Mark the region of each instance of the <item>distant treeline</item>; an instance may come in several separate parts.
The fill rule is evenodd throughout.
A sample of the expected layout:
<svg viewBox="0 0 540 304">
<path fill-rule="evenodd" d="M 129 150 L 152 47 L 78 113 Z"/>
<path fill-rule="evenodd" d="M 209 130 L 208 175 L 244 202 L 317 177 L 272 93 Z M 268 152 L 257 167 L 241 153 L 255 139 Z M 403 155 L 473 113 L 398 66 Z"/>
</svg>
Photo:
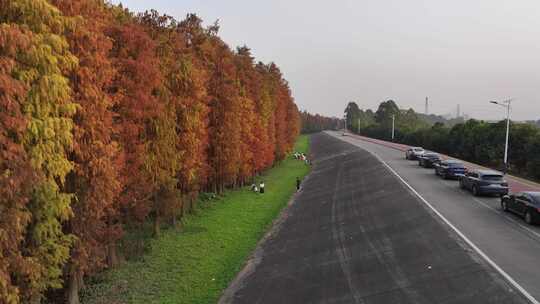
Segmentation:
<svg viewBox="0 0 540 304">
<path fill-rule="evenodd" d="M 305 134 L 319 132 L 325 130 L 338 130 L 339 126 L 343 127 L 343 120 L 338 118 L 332 117 L 328 117 L 322 116 L 318 114 L 311 114 L 306 111 L 300 112 L 301 122 L 301 132 Z"/>
<path fill-rule="evenodd" d="M 79 303 L 78 292 L 85 280 L 106 268 L 115 267 L 121 259 L 120 245 L 128 228 L 136 232 L 150 226 L 158 237 L 162 223 L 174 223 L 192 210 L 200 192 L 222 192 L 226 187 L 238 187 L 286 156 L 293 146 L 300 130 L 300 117 L 287 82 L 276 65 L 256 62 L 247 46 L 232 50 L 218 35 L 218 25 L 203 26 L 201 19 L 192 14 L 180 21 L 153 11 L 136 15 L 105 0 L 0 0 L 0 303 L 37 303 L 53 290 L 63 290 L 58 302 Z"/>
<path fill-rule="evenodd" d="M 385 140 L 391 140 L 392 116 L 395 115 L 395 141 L 414 146 L 419 146 L 465 160 L 502 170 L 504 166 L 503 162 L 506 130 L 506 121 L 493 123 L 471 119 L 464 122 L 455 124 L 451 127 L 439 122 L 432 124 L 427 122 L 413 110 L 401 110 L 394 101 L 388 100 L 380 104 L 376 112 L 359 109 L 357 104 L 353 102 L 349 103 L 345 111 L 347 118 L 348 129 L 362 135 Z M 535 124 L 511 122 L 509 153 L 509 159 L 510 169 L 513 173 L 534 178 L 540 180 L 540 130 Z"/>
<path fill-rule="evenodd" d="M 537 126 L 540 127 L 540 120 L 534 121 L 533 119 L 532 121 L 528 121 L 526 122 Z"/>
</svg>

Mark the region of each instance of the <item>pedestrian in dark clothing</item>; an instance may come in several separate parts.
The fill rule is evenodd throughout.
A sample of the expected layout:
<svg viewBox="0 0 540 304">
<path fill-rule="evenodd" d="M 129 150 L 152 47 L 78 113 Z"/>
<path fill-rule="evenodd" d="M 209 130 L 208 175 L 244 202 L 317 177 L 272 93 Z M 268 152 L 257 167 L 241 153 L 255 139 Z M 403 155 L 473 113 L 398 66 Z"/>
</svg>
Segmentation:
<svg viewBox="0 0 540 304">
<path fill-rule="evenodd" d="M 296 181 L 296 188 L 298 192 L 300 189 L 301 181 L 297 176 Z"/>
<path fill-rule="evenodd" d="M 262 195 L 265 191 L 265 185 L 263 181 L 262 180 L 259 186 L 260 192 Z"/>
</svg>

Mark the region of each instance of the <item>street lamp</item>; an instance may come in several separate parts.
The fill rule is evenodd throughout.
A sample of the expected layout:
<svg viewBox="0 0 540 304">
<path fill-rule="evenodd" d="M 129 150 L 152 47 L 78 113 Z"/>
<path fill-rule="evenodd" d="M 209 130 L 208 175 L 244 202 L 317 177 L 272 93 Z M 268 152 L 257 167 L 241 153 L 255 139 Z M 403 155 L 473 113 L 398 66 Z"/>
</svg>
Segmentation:
<svg viewBox="0 0 540 304">
<path fill-rule="evenodd" d="M 501 106 L 506 108 L 507 114 L 507 119 L 506 117 L 507 123 L 506 134 L 505 151 L 504 158 L 505 172 L 505 174 L 508 169 L 508 150 L 509 140 L 510 120 L 510 113 L 511 103 L 512 99 L 508 99 L 500 102 L 496 101 L 490 101 L 490 103 Z"/>
<path fill-rule="evenodd" d="M 392 115 L 392 141 L 394 141 L 395 133 L 395 115 Z"/>
</svg>

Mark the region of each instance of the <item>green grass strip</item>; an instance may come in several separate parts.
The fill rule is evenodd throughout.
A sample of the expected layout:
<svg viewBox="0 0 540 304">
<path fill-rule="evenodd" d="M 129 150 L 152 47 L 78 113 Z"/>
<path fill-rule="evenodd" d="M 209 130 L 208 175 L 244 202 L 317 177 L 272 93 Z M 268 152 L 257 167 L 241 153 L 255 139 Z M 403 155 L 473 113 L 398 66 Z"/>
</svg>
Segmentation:
<svg viewBox="0 0 540 304">
<path fill-rule="evenodd" d="M 266 187 L 266 194 L 253 193 L 248 187 L 238 190 L 226 192 L 223 196 L 200 208 L 196 213 L 185 218 L 183 229 L 179 230 L 172 229 L 164 230 L 161 237 L 150 241 L 150 251 L 139 260 L 126 262 L 120 267 L 101 276 L 98 282 L 89 284 L 83 293 L 83 303 L 216 303 L 222 292 L 241 269 L 246 259 L 252 252 L 259 241 L 294 193 L 296 177 L 304 177 L 310 168 L 301 161 L 289 157 L 256 180 L 264 180 Z M 308 136 L 301 136 L 294 150 L 302 152 L 308 152 Z"/>
</svg>

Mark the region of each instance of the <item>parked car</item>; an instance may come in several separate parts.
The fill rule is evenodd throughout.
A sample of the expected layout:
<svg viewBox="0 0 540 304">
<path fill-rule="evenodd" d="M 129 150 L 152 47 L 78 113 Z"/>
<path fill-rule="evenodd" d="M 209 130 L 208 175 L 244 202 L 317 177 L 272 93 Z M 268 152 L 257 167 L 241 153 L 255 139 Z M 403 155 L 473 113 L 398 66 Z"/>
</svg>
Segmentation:
<svg viewBox="0 0 540 304">
<path fill-rule="evenodd" d="M 418 157 L 419 166 L 421 166 L 427 168 L 433 168 L 434 164 L 439 163 L 441 160 L 440 156 L 438 154 L 434 153 L 425 153 Z"/>
<path fill-rule="evenodd" d="M 412 147 L 408 149 L 405 154 L 405 158 L 408 160 L 417 160 L 419 156 L 425 153 L 425 150 L 421 147 Z"/>
<path fill-rule="evenodd" d="M 510 195 L 506 195 L 501 198 L 501 207 L 503 211 L 515 213 L 523 217 L 526 223 L 531 225 L 540 222 L 540 192 L 520 192 Z"/>
<path fill-rule="evenodd" d="M 449 179 L 450 178 L 455 179 L 460 177 L 465 174 L 467 169 L 461 161 L 453 160 L 445 160 L 435 164 L 434 165 L 436 175 L 440 176 L 445 179 Z"/>
<path fill-rule="evenodd" d="M 484 194 L 494 194 L 502 196 L 507 195 L 509 190 L 507 181 L 504 179 L 504 175 L 500 172 L 489 170 L 474 170 L 467 172 L 464 176 L 460 177 L 460 188 L 465 189 L 472 191 L 473 195 L 478 196 Z"/>
</svg>

